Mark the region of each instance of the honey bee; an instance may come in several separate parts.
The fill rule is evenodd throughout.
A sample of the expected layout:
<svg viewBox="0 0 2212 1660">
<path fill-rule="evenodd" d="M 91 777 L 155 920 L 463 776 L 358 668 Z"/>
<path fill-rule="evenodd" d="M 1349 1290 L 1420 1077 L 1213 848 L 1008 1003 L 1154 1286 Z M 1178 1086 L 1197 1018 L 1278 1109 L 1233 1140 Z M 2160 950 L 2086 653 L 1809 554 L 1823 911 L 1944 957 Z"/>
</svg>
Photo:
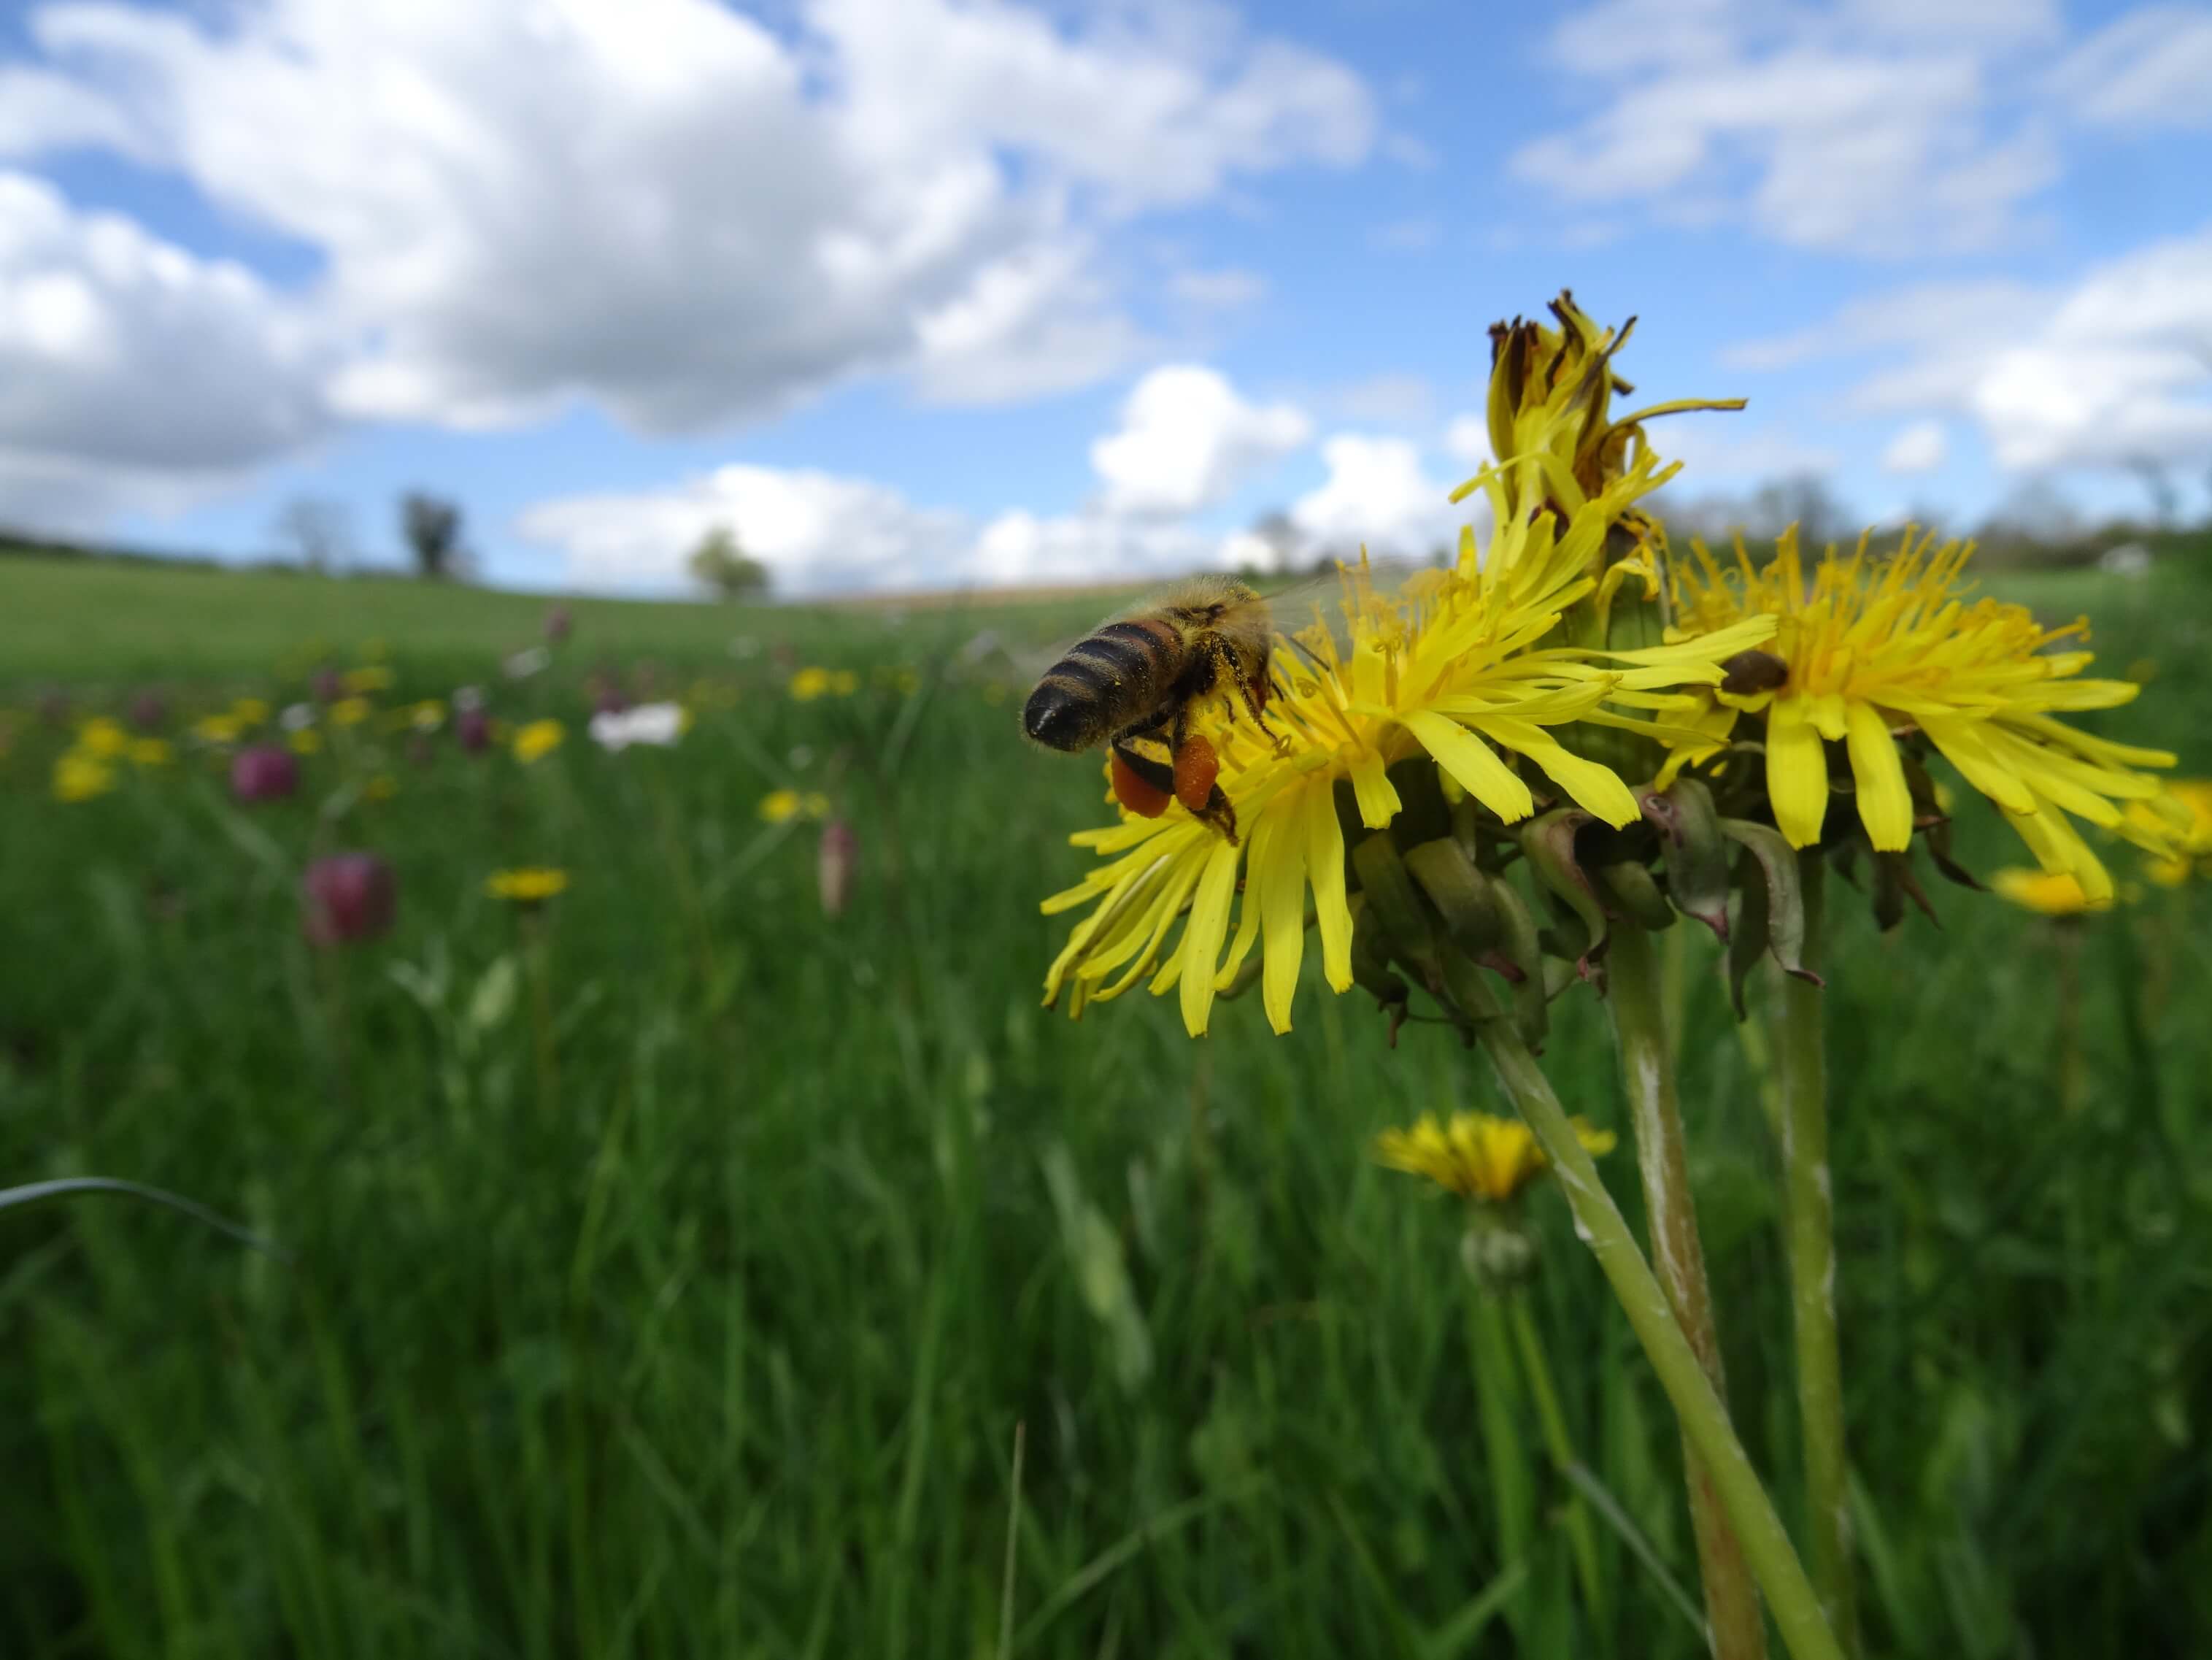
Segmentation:
<svg viewBox="0 0 2212 1660">
<path fill-rule="evenodd" d="M 1189 579 L 1100 626 L 1073 646 L 1044 674 L 1024 703 L 1022 725 L 1030 739 L 1059 751 L 1077 752 L 1108 745 L 1114 794 L 1131 812 L 1155 818 L 1175 800 L 1234 843 L 1237 835 L 1234 809 L 1218 783 L 1218 759 L 1209 740 L 1188 730 L 1192 710 L 1217 690 L 1233 694 L 1231 716 L 1239 704 L 1264 731 L 1273 624 L 1267 601 L 1243 581 L 1220 575 Z"/>
</svg>

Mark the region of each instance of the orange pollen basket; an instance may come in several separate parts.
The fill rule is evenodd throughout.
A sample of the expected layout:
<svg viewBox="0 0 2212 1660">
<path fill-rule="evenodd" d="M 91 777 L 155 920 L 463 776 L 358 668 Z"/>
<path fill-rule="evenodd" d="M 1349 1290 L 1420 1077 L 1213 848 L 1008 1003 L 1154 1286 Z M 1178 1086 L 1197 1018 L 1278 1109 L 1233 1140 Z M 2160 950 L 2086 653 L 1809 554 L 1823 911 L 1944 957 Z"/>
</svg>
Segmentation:
<svg viewBox="0 0 2212 1660">
<path fill-rule="evenodd" d="M 1117 750 L 1111 754 L 1110 769 L 1112 788 L 1116 798 L 1127 810 L 1146 818 L 1157 818 L 1164 812 L 1171 796 L 1140 776 Z"/>
<path fill-rule="evenodd" d="M 1193 813 L 1203 812 L 1211 798 L 1219 770 L 1219 761 L 1212 743 L 1202 736 L 1189 736 L 1175 757 L 1175 795 Z"/>
</svg>

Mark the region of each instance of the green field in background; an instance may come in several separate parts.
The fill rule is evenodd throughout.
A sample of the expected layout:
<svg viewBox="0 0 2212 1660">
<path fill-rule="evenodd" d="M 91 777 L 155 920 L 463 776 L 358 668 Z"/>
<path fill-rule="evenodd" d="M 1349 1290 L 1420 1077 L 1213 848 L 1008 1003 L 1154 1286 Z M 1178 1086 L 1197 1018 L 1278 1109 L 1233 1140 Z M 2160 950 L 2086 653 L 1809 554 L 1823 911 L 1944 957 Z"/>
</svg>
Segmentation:
<svg viewBox="0 0 2212 1660">
<path fill-rule="evenodd" d="M 572 602 L 575 634 L 542 675 L 507 683 L 499 659 L 538 641 L 545 600 L 465 588 L 0 560 L 0 1183 L 92 1171 L 177 1189 L 283 1243 L 276 1262 L 151 1207 L 100 1198 L 0 1213 L 0 1653 L 13 1656 L 994 1656 L 1008 1595 L 1016 1654 L 1049 1657 L 1694 1656 L 1703 1646 L 1679 1599 L 1696 1582 L 1671 1420 L 1554 1194 L 1534 1195 L 1545 1264 L 1532 1297 L 1589 1491 L 1604 1495 L 1602 1607 L 1582 1604 L 1532 1407 L 1482 1370 L 1452 1208 L 1365 1158 L 1373 1133 L 1424 1110 L 1500 1103 L 1476 1059 L 1420 1026 L 1393 1049 L 1364 996 L 1330 997 L 1310 961 L 1291 1037 L 1270 1037 L 1255 998 L 1224 1006 L 1201 1044 L 1141 989 L 1072 1024 L 1036 1002 L 1066 922 L 1036 909 L 1087 866 L 1066 836 L 1104 816 L 1096 766 L 1036 752 L 1014 734 L 1024 660 L 1106 609 L 1097 596 L 1026 605 L 813 609 Z M 1841 1317 L 1870 1638 L 1883 1656 L 2188 1654 L 2212 1646 L 2211 900 L 2185 890 L 2065 929 L 1929 879 L 1942 921 L 1881 935 L 1840 885 L 1829 984 Z M 300 699 L 306 641 L 345 667 L 379 642 L 397 678 L 382 708 L 480 684 L 502 720 L 562 719 L 568 741 L 535 766 L 365 726 L 308 761 L 302 796 L 254 810 L 231 804 L 216 761 L 188 752 L 88 803 L 55 802 L 38 688 L 64 684 L 88 714 L 159 682 L 179 723 L 240 693 Z M 1794 1522 L 1794 1402 L 1771 1136 L 1714 976 L 1716 946 L 1680 922 L 1669 934 L 1692 1150 L 1738 1425 Z M 2141 702 L 2096 721 L 2212 773 L 2212 585 L 2173 564 L 2138 582 L 2071 572 L 1999 584 L 2050 617 L 2090 611 L 2101 670 L 2147 679 Z M 373 847 L 399 872 L 399 922 L 382 942 L 323 957 L 300 939 L 295 880 L 310 854 Z M 641 663 L 698 710 L 678 748 L 602 754 L 585 737 L 587 676 Z M 1621 1128 L 1603 1010 L 1580 989 L 1560 1002 L 1545 1062 L 1571 1109 Z M 763 796 L 820 792 L 859 836 L 860 879 L 845 915 L 821 915 L 814 824 L 764 822 Z M 493 869 L 564 866 L 573 887 L 535 917 L 484 897 Z M 1960 840 L 1977 867 L 2029 861 L 2008 831 L 1967 808 Z M 808 664 L 856 672 L 854 695 L 794 701 L 787 676 Z M 1632 1217 L 1638 1188 L 1626 1146 L 1603 1168 Z"/>
</svg>

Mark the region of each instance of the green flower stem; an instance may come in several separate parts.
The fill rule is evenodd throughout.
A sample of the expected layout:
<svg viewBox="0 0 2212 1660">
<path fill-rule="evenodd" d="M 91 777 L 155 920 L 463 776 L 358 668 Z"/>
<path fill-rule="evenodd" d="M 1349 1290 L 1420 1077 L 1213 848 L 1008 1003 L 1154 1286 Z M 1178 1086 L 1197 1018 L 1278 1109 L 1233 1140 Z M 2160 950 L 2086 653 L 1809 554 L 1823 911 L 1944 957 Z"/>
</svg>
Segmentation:
<svg viewBox="0 0 2212 1660">
<path fill-rule="evenodd" d="M 1522 1371 L 1528 1384 L 1549 1456 L 1562 1477 L 1577 1462 L 1539 1332 L 1529 1310 L 1527 1292 L 1520 1292 L 1510 1296 L 1512 1331 Z M 1577 1491 L 1567 1500 L 1564 1524 L 1568 1534 L 1583 1593 L 1593 1621 L 1601 1627 L 1607 1606 L 1594 1524 L 1582 1495 Z"/>
<path fill-rule="evenodd" d="M 1794 1660 L 1844 1660 L 1841 1651 L 1771 1503 L 1639 1249 L 1553 1091 L 1510 1019 L 1492 1010 L 1477 1022 L 1479 1037 L 1505 1089 L 1545 1149 L 1582 1234 L 1599 1262 L 1677 1415 L 1686 1436 L 1705 1464 Z"/>
<path fill-rule="evenodd" d="M 1857 1656 L 1860 1647 L 1849 1536 L 1848 1482 L 1837 1326 L 1833 1295 L 1835 1262 L 1826 1098 L 1823 994 L 1819 987 L 1794 976 L 1784 977 L 1777 1032 L 1789 1245 L 1809 1550 L 1814 1576 L 1830 1622 L 1846 1656 Z M 1804 964 L 1817 969 L 1822 920 L 1824 867 L 1816 852 L 1808 851 L 1799 858 L 1806 926 Z"/>
<path fill-rule="evenodd" d="M 1687 1169 L 1673 1056 L 1665 1022 L 1659 967 L 1650 933 L 1631 921 L 1614 923 L 1607 960 L 1608 1005 L 1615 1031 L 1649 1218 L 1652 1262 L 1671 1310 L 1723 1408 L 1727 1399 L 1724 1371 Z M 1705 1462 L 1685 1436 L 1685 1470 L 1715 1660 L 1764 1660 L 1766 1638 L 1757 1590 Z"/>
</svg>

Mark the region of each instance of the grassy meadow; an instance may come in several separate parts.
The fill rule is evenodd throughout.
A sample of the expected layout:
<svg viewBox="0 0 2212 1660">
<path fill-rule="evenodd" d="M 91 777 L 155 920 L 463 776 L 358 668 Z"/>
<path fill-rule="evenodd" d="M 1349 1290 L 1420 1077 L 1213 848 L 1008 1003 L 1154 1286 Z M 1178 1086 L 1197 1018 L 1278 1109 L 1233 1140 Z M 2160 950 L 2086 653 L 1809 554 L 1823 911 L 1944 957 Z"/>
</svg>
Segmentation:
<svg viewBox="0 0 2212 1660">
<path fill-rule="evenodd" d="M 1024 665 L 1103 603 L 822 610 L 573 603 L 574 635 L 525 679 L 501 660 L 539 642 L 544 601 L 463 589 L 0 559 L 0 1185 L 88 1172 L 155 1183 L 209 1204 L 282 1247 L 264 1256 L 152 1205 L 86 1196 L 0 1212 L 0 1654 L 14 1657 L 1266 1657 L 1695 1656 L 1696 1573 L 1671 1416 L 1556 1193 L 1533 1195 L 1544 1264 L 1528 1300 L 1577 1462 L 1562 1472 L 1461 1266 L 1455 1207 L 1366 1156 L 1374 1133 L 1426 1110 L 1503 1105 L 1480 1061 L 1423 1025 L 1390 1048 L 1369 998 L 1328 996 L 1310 960 L 1294 1035 L 1273 1037 L 1252 996 L 1188 1041 L 1173 1003 L 1136 994 L 1069 1022 L 1036 1000 L 1066 923 L 1037 909 L 1086 866 L 1067 834 L 1103 818 L 1097 771 L 1018 741 Z M 1827 990 L 1844 1356 L 1869 1651 L 1944 1658 L 2212 1652 L 2212 896 L 2180 889 L 2066 926 L 1931 881 L 1941 930 L 1917 918 L 1885 938 L 1840 885 Z M 1705 935 L 1667 934 L 1692 1160 L 1738 1425 L 1793 1526 L 1800 1506 L 1773 1139 Z M 2144 580 L 2039 575 L 2013 590 L 2041 611 L 2092 613 L 2101 668 L 2149 679 L 2139 704 L 2097 722 L 2212 774 L 2212 583 L 2171 562 Z M 295 798 L 243 806 L 192 722 L 245 696 L 295 704 L 318 665 L 390 671 L 356 726 L 329 718 Z M 383 939 L 318 952 L 300 929 L 301 867 L 335 848 L 375 849 L 397 870 L 398 921 Z M 160 687 L 170 760 L 118 761 L 112 791 L 63 803 L 49 781 L 77 721 Z M 1544 1063 L 1571 1108 L 1624 1131 L 1604 1011 L 1580 988 L 1558 1004 Z M 534 763 L 405 728 L 403 710 L 473 684 L 507 731 L 556 718 L 566 740 Z M 678 745 L 604 752 L 586 737 L 595 675 L 694 711 Z M 843 915 L 817 898 L 818 810 L 854 827 L 860 866 Z M 1979 868 L 2031 861 L 1977 801 L 1961 812 L 1961 850 Z M 493 871 L 562 867 L 569 889 L 535 911 L 486 895 Z M 1595 1517 L 1595 1602 L 1582 1591 L 1570 1513 Z M 1626 1145 L 1601 1164 L 1632 1219 L 1638 1189 Z M 831 671 L 823 696 L 791 695 L 806 667 Z"/>
</svg>

